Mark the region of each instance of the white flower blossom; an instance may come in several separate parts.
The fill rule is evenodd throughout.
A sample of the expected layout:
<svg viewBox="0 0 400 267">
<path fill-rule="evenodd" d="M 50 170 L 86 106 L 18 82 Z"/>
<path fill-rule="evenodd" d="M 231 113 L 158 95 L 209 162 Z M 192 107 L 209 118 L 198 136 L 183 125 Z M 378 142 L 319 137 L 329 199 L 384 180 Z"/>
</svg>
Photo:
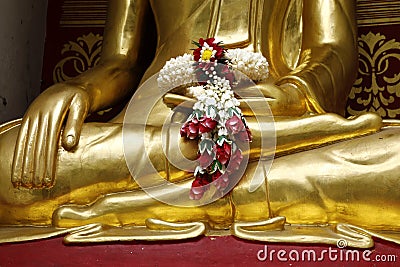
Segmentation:
<svg viewBox="0 0 400 267">
<path fill-rule="evenodd" d="M 233 49 L 226 52 L 226 56 L 230 61 L 230 66 L 234 69 L 239 71 L 243 73 L 247 76 L 254 81 L 260 81 L 268 78 L 269 72 L 268 67 L 268 63 L 265 57 L 261 53 L 257 53 L 248 51 L 241 49 Z"/>
<path fill-rule="evenodd" d="M 199 101 L 195 103 L 193 107 L 194 110 L 197 110 L 204 111 L 205 109 L 204 103 L 203 103 Z"/>
<path fill-rule="evenodd" d="M 194 72 L 194 68 L 193 64 L 194 62 L 193 55 L 187 54 L 173 58 L 166 62 L 166 63 L 159 73 L 158 80 L 157 78 L 159 88 L 163 91 L 168 91 L 179 86 L 192 83 L 195 81 Z"/>
<path fill-rule="evenodd" d="M 205 94 L 205 90 L 203 86 L 192 86 L 188 88 L 188 95 L 193 97 L 198 98 L 202 95 Z"/>
<path fill-rule="evenodd" d="M 219 117 L 222 118 L 226 118 L 228 115 L 226 111 L 222 109 L 218 112 Z"/>
<path fill-rule="evenodd" d="M 225 109 L 233 108 L 235 105 L 233 101 L 231 100 L 233 99 L 228 99 L 230 100 L 225 101 L 224 105 Z"/>
<path fill-rule="evenodd" d="M 215 119 L 213 118 L 215 118 L 217 114 L 215 109 L 210 109 L 209 113 L 211 118 Z"/>
<path fill-rule="evenodd" d="M 224 127 L 220 127 L 218 130 L 218 135 L 221 136 L 227 136 L 228 134 L 228 132 L 226 128 Z"/>
<path fill-rule="evenodd" d="M 208 97 L 205 101 L 205 104 L 209 106 L 215 106 L 217 102 L 217 101 L 216 99 L 212 97 Z"/>
</svg>

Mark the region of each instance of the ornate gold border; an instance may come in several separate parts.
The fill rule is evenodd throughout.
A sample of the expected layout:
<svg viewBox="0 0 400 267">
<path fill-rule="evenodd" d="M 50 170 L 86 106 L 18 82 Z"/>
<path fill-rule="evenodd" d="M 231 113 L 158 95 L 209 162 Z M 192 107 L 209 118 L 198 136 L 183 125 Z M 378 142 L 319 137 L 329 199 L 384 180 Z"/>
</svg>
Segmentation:
<svg viewBox="0 0 400 267">
<path fill-rule="evenodd" d="M 397 118 L 400 114 L 400 106 L 398 102 L 400 95 L 400 72 L 394 68 L 394 63 L 400 62 L 400 43 L 395 39 L 388 39 L 384 34 L 369 32 L 368 34 L 362 35 L 358 39 L 359 47 L 359 71 L 358 78 L 354 84 L 349 96 L 349 102 L 347 108 L 347 112 L 351 115 L 357 115 L 367 111 L 378 113 L 381 117 L 388 118 Z"/>
<path fill-rule="evenodd" d="M 78 37 L 76 41 L 70 41 L 65 44 L 61 52 L 63 57 L 56 65 L 53 70 L 53 79 L 54 83 L 62 82 L 70 79 L 97 65 L 100 58 L 101 48 L 103 39 L 102 35 L 91 33 Z M 66 73 L 69 72 L 74 74 L 70 76 Z M 68 66 L 73 66 L 73 68 L 68 70 Z M 69 71 L 65 71 L 66 69 Z"/>
<path fill-rule="evenodd" d="M 357 21 L 359 26 L 376 26 L 387 25 L 400 24 L 400 0 L 357 0 Z"/>
<path fill-rule="evenodd" d="M 60 27 L 104 27 L 107 14 L 108 0 L 83 1 L 81 0 L 64 0 L 62 7 L 62 12 L 60 22 Z"/>
</svg>

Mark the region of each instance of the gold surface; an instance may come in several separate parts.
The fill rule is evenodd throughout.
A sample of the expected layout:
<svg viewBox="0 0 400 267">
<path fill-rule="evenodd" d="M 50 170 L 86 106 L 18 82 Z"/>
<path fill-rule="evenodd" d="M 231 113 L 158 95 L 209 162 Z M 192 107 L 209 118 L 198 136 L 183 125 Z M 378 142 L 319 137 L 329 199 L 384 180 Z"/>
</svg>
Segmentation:
<svg viewBox="0 0 400 267">
<path fill-rule="evenodd" d="M 0 222 L 4 225 L 21 226 L 18 237 L 9 239 L 16 227 L 3 228 L 0 240 L 4 242 L 29 240 L 61 234 L 68 228 L 73 235 L 66 242 L 94 242 L 119 240 L 187 238 L 202 234 L 221 233 L 226 230 L 242 238 L 276 242 L 333 243 L 344 236 L 353 241 L 350 246 L 363 247 L 372 246 L 371 236 L 378 236 L 395 242 L 399 229 L 400 193 L 397 189 L 399 168 L 398 128 L 383 129 L 379 115 L 365 114 L 347 120 L 339 115 L 343 113 L 346 99 L 357 71 L 357 48 L 354 1 L 342 0 L 265 1 L 259 0 L 167 0 L 111 0 L 100 65 L 76 78 L 49 88 L 32 103 L 20 125 L 18 121 L 0 126 Z M 158 72 L 168 59 L 190 51 L 192 40 L 216 34 L 228 47 L 238 47 L 261 52 L 269 59 L 272 80 L 257 84 L 263 95 L 255 101 L 260 114 L 246 110 L 246 98 L 242 104 L 255 139 L 246 153 L 251 157 L 240 183 L 226 196 L 208 205 L 188 207 L 171 205 L 159 201 L 153 196 L 162 196 L 171 199 L 185 197 L 180 190 L 155 189 L 152 197 L 140 188 L 132 178 L 125 160 L 122 133 L 124 112 L 109 123 L 82 123 L 88 113 L 110 107 L 130 95 L 132 90 Z M 159 98 L 149 114 L 134 114 L 129 134 L 133 137 L 131 145 L 134 160 L 128 162 L 129 167 L 139 170 L 146 169 L 145 150 L 159 175 L 185 188 L 190 188 L 192 174 L 174 168 L 163 154 L 164 133 L 161 129 L 172 112 L 164 102 L 174 105 L 180 103 L 182 96 L 172 94 Z M 269 113 L 261 107 L 266 100 L 275 116 L 276 151 L 262 149 L 261 141 L 263 125 L 272 122 Z M 178 146 L 187 157 L 196 157 L 196 142 L 180 142 L 167 151 L 173 158 Z M 146 49 L 153 42 L 149 20 L 153 12 L 158 34 L 156 52 Z M 160 94 L 154 85 L 134 98 L 142 99 Z M 252 176 L 260 177 L 263 185 L 250 192 Z M 277 157 L 268 171 L 266 159 L 275 153 Z M 159 182 L 151 175 L 142 177 L 154 186 Z M 138 110 L 145 110 L 149 102 L 138 102 Z M 392 230 L 388 236 L 376 232 L 383 230 Z M 166 131 L 171 136 L 178 136 L 178 131 Z M 197 204 L 187 198 L 185 205 Z M 137 141 L 144 135 L 144 144 Z"/>
</svg>

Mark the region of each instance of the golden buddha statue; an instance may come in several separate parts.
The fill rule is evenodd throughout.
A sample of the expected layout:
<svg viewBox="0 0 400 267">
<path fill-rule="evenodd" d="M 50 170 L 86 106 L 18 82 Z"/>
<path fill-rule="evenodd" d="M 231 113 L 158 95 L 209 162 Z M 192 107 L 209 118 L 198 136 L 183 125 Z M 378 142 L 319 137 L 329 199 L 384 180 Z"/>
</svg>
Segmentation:
<svg viewBox="0 0 400 267">
<path fill-rule="evenodd" d="M 54 85 L 44 92 L 32 103 L 23 119 L 0 126 L 0 223 L 5 226 L 0 229 L 0 241 L 20 241 L 73 232 L 66 241 L 77 242 L 144 239 L 151 240 L 187 238 L 202 234 L 223 234 L 227 231 L 241 238 L 277 242 L 304 242 L 333 244 L 340 239 L 346 239 L 351 246 L 372 247 L 371 235 L 394 241 L 400 226 L 400 194 L 396 188 L 399 178 L 399 152 L 395 127 L 381 130 L 385 124 L 376 114 L 367 114 L 349 119 L 343 118 L 345 101 L 357 71 L 357 53 L 355 11 L 355 1 L 341 0 L 167 0 L 111 0 L 100 65 L 69 81 Z M 183 196 L 181 190 L 153 190 L 153 196 L 146 194 L 132 178 L 129 168 L 145 169 L 143 150 L 147 152 L 159 175 L 183 188 L 189 188 L 193 174 L 171 167 L 163 152 L 162 126 L 173 111 L 169 107 L 190 97 L 171 93 L 156 99 L 146 122 L 145 132 L 132 130 L 132 137 L 145 135 L 146 144 L 134 143 L 133 166 L 128 166 L 124 159 L 123 128 L 124 111 L 108 123 L 83 123 L 88 114 L 110 107 L 131 96 L 132 92 L 160 70 L 167 60 L 190 51 L 192 41 L 202 37 L 217 37 L 228 48 L 239 48 L 262 53 L 269 61 L 271 76 L 269 80 L 255 85 L 263 93 L 262 102 L 268 104 L 275 118 L 276 151 L 263 151 L 260 147 L 261 129 L 253 117 L 269 114 L 255 114 L 243 108 L 254 137 L 248 152 L 250 159 L 242 179 L 229 194 L 206 205 L 198 205 L 188 198 L 184 206 L 170 205 L 157 199 L 156 194 L 172 199 Z M 181 150 L 188 158 L 196 157 L 195 143 L 180 141 L 169 149 Z M 272 153 L 276 155 L 270 169 L 259 174 L 256 166 Z M 261 177 L 263 184 L 252 192 L 249 188 L 253 176 Z M 147 94 L 157 96 L 159 92 L 157 86 L 146 88 Z M 149 49 L 156 42 L 155 52 Z M 391 230 L 390 235 L 382 230 Z"/>
</svg>

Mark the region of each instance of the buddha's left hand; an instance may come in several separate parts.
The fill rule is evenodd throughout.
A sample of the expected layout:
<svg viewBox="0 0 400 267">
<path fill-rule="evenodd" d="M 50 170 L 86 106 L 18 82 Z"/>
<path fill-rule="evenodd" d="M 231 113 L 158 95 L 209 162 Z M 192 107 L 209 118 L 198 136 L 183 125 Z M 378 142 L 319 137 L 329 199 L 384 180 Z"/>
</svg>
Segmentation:
<svg viewBox="0 0 400 267">
<path fill-rule="evenodd" d="M 260 115 L 268 112 L 264 105 L 268 104 L 270 109 L 275 116 L 284 116 L 295 117 L 304 115 L 307 111 L 306 99 L 299 89 L 290 84 L 285 84 L 278 86 L 268 82 L 262 82 L 253 86 L 241 89 L 235 90 L 237 94 L 241 97 L 240 102 L 240 107 L 244 115 L 251 116 L 255 114 Z"/>
</svg>

